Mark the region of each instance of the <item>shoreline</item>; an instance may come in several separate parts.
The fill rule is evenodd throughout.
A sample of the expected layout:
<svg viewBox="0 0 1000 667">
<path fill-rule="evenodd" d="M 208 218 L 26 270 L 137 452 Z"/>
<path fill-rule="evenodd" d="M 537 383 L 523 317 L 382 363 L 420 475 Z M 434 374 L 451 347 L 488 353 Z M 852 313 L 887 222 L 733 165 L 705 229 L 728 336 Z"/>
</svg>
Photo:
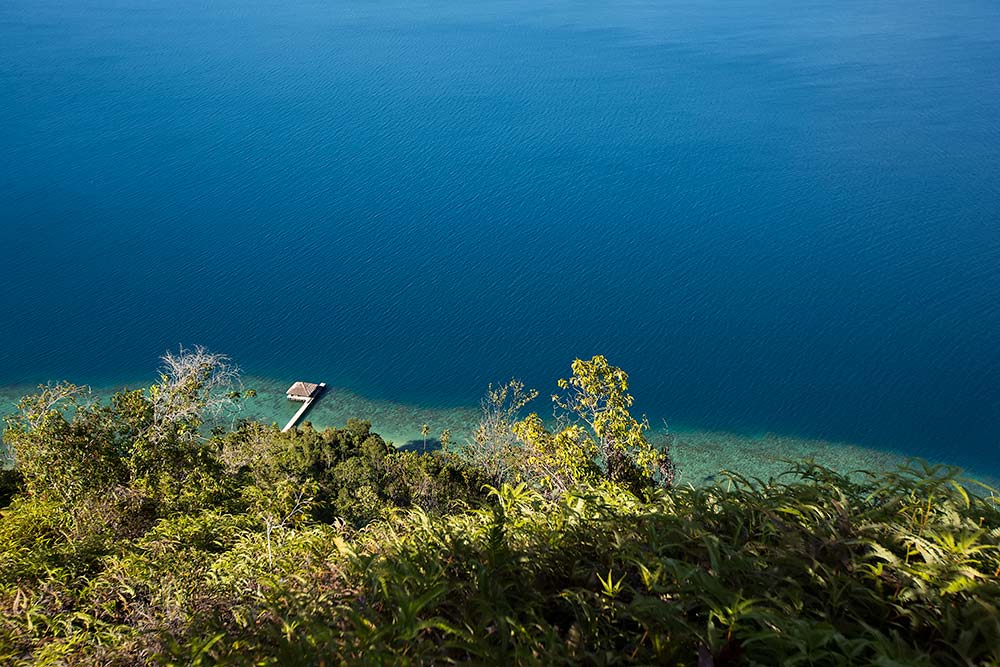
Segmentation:
<svg viewBox="0 0 1000 667">
<path fill-rule="evenodd" d="M 893 469 L 915 457 L 902 452 L 858 445 L 853 443 L 770 433 L 751 435 L 686 425 L 668 430 L 653 427 L 649 432 L 649 439 L 658 446 L 672 440 L 671 452 L 679 468 L 678 484 L 709 484 L 724 470 L 732 470 L 750 478 L 768 479 L 788 470 L 784 460 L 814 459 L 817 463 L 842 472 L 865 470 L 879 472 Z M 349 418 L 370 420 L 373 430 L 398 448 L 423 449 L 422 424 L 430 427 L 427 444 L 433 446 L 446 428 L 450 431 L 452 443 L 459 444 L 469 439 L 479 418 L 479 406 L 436 408 L 368 398 L 346 389 L 330 386 L 302 421 L 319 429 L 344 426 Z M 244 376 L 244 386 L 257 390 L 257 395 L 244 401 L 242 416 L 265 423 L 284 424 L 297 408 L 285 396 L 287 382 L 259 376 Z M 37 385 L 0 385 L 0 417 L 12 413 L 16 400 L 33 391 Z M 966 475 L 995 486 L 1000 476 L 943 461 L 929 461 L 962 468 Z M 113 387 L 92 387 L 96 396 L 105 397 L 126 385 Z M 131 388 L 144 383 L 128 383 Z"/>
</svg>

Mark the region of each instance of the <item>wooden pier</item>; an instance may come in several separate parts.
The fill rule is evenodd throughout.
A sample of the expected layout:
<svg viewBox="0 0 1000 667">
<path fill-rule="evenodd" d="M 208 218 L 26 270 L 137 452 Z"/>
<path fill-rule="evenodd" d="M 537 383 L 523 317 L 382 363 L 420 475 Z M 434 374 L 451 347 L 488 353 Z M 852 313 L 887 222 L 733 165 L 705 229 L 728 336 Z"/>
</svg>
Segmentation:
<svg viewBox="0 0 1000 667">
<path fill-rule="evenodd" d="M 321 395 L 326 387 L 326 383 L 314 384 L 300 381 L 293 384 L 287 391 L 287 398 L 293 401 L 302 402 L 301 406 L 282 430 L 282 432 L 286 432 L 294 428 L 313 404 Z"/>
</svg>

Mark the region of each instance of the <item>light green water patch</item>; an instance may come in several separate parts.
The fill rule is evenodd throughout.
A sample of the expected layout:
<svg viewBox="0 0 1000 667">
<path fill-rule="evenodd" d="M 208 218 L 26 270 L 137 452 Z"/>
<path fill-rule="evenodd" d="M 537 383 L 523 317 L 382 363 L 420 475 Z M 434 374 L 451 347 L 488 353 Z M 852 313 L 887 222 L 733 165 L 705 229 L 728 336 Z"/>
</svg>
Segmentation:
<svg viewBox="0 0 1000 667">
<path fill-rule="evenodd" d="M 673 433 L 672 453 L 679 470 L 678 483 L 698 486 L 720 479 L 719 472 L 723 470 L 734 471 L 746 477 L 765 480 L 776 477 L 790 468 L 786 461 L 811 459 L 820 464 L 841 472 L 864 470 L 875 472 L 894 469 L 907 460 L 903 455 L 856 446 L 850 444 L 768 434 L 756 436 L 705 430 L 680 430 Z M 654 431 L 651 435 L 652 442 L 663 442 L 666 434 Z"/>
<path fill-rule="evenodd" d="M 906 461 L 905 454 L 857 446 L 853 444 L 771 434 L 749 435 L 706 430 L 688 427 L 671 431 L 672 455 L 679 468 L 678 483 L 700 485 L 719 479 L 719 471 L 732 470 L 750 478 L 756 477 L 764 480 L 775 477 L 788 469 L 787 460 L 813 459 L 820 464 L 842 472 L 865 470 L 876 472 L 893 469 Z M 427 444 L 434 448 L 445 430 L 449 430 L 452 443 L 460 444 L 471 439 L 479 419 L 478 407 L 436 408 L 370 399 L 343 388 L 329 387 L 303 419 L 319 429 L 344 426 L 351 418 L 370 420 L 374 431 L 398 447 L 421 447 L 424 442 L 421 426 L 428 425 Z M 256 376 L 244 377 L 245 388 L 256 390 L 256 396 L 243 401 L 241 417 L 284 426 L 300 405 L 287 399 L 285 392 L 292 382 Z M 12 413 L 20 397 L 35 390 L 34 386 L 0 386 L 0 416 Z M 662 428 L 653 428 L 649 437 L 655 444 L 662 445 L 668 441 L 668 432 Z M 107 397 L 117 389 L 95 387 L 97 397 Z M 997 481 L 976 472 L 969 472 L 978 479 L 995 486 Z"/>
<path fill-rule="evenodd" d="M 315 428 L 343 426 L 351 418 L 370 420 L 374 431 L 397 446 L 423 444 L 422 427 L 425 423 L 429 427 L 428 442 L 437 441 L 445 429 L 450 431 L 452 442 L 458 443 L 470 438 L 478 420 L 478 410 L 474 408 L 429 408 L 366 398 L 343 388 L 329 387 L 304 417 L 303 422 L 310 421 Z M 244 378 L 245 387 L 256 390 L 257 395 L 245 401 L 243 408 L 245 417 L 266 423 L 274 423 L 282 428 L 301 405 L 287 399 L 285 392 L 291 383 L 258 377 Z"/>
</svg>

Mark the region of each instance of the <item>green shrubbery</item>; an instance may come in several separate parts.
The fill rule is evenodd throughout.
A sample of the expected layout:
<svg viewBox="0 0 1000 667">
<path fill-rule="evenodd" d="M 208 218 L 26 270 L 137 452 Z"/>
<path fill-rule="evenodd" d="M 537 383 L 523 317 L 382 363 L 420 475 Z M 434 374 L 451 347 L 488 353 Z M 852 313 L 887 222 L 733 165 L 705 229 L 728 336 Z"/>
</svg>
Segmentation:
<svg viewBox="0 0 1000 667">
<path fill-rule="evenodd" d="M 646 449 L 642 422 L 630 418 L 624 375 L 597 360 L 578 369 L 596 383 L 573 398 L 567 418 L 550 431 L 543 423 L 529 433 L 516 413 L 532 395 L 516 384 L 494 396 L 476 442 L 458 454 L 397 452 L 361 420 L 324 432 L 305 427 L 283 435 L 273 426 L 235 421 L 225 408 L 241 396 L 218 358 L 199 350 L 197 363 L 177 357 L 155 389 L 120 394 L 108 404 L 96 404 L 80 389 L 59 384 L 27 399 L 6 430 L 18 470 L 0 481 L 0 664 L 173 665 L 234 664 L 285 665 L 482 663 L 487 664 L 872 665 L 1000 665 L 1000 509 L 991 491 L 960 480 L 953 469 L 919 467 L 890 474 L 841 474 L 810 464 L 793 464 L 782 479 L 751 482 L 732 474 L 710 488 L 669 487 L 670 460 Z M 575 441 L 594 455 L 586 462 L 569 446 Z"/>
</svg>

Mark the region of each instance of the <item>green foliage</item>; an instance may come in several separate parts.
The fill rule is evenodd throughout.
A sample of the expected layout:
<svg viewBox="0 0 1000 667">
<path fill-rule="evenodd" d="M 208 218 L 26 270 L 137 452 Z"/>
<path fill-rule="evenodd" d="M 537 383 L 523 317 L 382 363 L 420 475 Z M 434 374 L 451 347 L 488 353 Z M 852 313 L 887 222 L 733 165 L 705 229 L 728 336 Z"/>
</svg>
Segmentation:
<svg viewBox="0 0 1000 667">
<path fill-rule="evenodd" d="M 0 523 L 0 664 L 143 664 L 155 660 L 169 662 L 170 653 L 194 651 L 185 664 L 207 661 L 219 637 L 197 638 L 188 635 L 218 615 L 232 616 L 236 601 L 258 606 L 239 617 L 245 627 L 262 612 L 263 596 L 287 576 L 302 578 L 302 567 L 329 560 L 336 539 L 351 525 L 361 526 L 401 508 L 422 507 L 431 512 L 481 505 L 485 478 L 454 455 L 421 455 L 398 452 L 371 430 L 370 423 L 353 420 L 344 428 L 318 432 L 309 427 L 285 434 L 270 426 L 236 422 L 231 430 L 222 428 L 218 419 L 239 397 L 228 389 L 236 380 L 220 358 L 198 349 L 193 357 L 167 355 L 161 382 L 146 391 L 124 391 L 99 404 L 85 388 L 63 384 L 44 387 L 21 402 L 19 413 L 8 419 L 3 443 L 11 448 L 16 469 L 3 471 Z"/>
<path fill-rule="evenodd" d="M 28 494 L 49 497 L 69 503 L 86 493 L 111 487 L 126 475 L 121 445 L 131 424 L 114 424 L 111 409 L 97 405 L 86 388 L 64 383 L 39 388 L 39 393 L 24 398 L 18 405 L 19 413 L 6 419 L 7 427 L 4 437 L 13 454 L 17 469 L 23 477 Z"/>
<path fill-rule="evenodd" d="M 631 417 L 625 374 L 597 359 L 574 365 L 574 379 L 563 382 L 565 419 L 553 434 L 533 415 L 516 427 L 547 459 L 560 486 L 522 483 L 482 487 L 492 474 L 454 454 L 397 452 L 363 421 L 351 420 L 343 429 L 279 431 L 274 427 L 245 422 L 208 436 L 201 390 L 165 402 L 150 392 L 126 392 L 102 406 L 71 385 L 48 387 L 26 400 L 4 437 L 13 445 L 19 471 L 0 515 L 0 665 L 177 665 L 472 664 L 857 665 L 998 665 L 1000 660 L 1000 508 L 994 491 L 959 477 L 957 470 L 918 463 L 890 474 L 840 474 L 810 463 L 790 463 L 788 474 L 765 482 L 727 473 L 724 481 L 707 488 L 650 486 L 662 462 L 645 449 L 644 425 Z M 501 407 L 493 426 L 503 452 L 511 413 Z"/>
<path fill-rule="evenodd" d="M 609 364 L 604 356 L 596 356 L 588 361 L 577 359 L 572 364 L 572 376 L 557 383 L 564 393 L 551 396 L 556 409 L 558 429 L 550 432 L 539 416 L 535 413 L 512 425 L 513 431 L 524 447 L 524 463 L 521 469 L 522 477 L 552 492 L 563 493 L 580 484 L 591 484 L 603 479 L 638 493 L 657 483 L 669 487 L 674 480 L 674 466 L 668 451 L 655 449 L 645 437 L 649 422 L 637 420 L 630 412 L 634 399 L 628 392 L 628 376 L 623 370 Z"/>
<path fill-rule="evenodd" d="M 631 664 L 990 665 L 1000 660 L 1000 619 L 997 615 L 1000 519 L 995 499 L 971 494 L 948 469 L 911 470 L 858 482 L 811 464 L 794 465 L 787 479 L 752 484 L 734 475 L 725 484 L 705 489 L 679 488 L 643 500 L 613 488 L 577 489 L 551 501 L 524 486 L 499 488 L 488 508 L 435 517 L 418 510 L 392 516 L 349 538 L 336 535 L 334 552 L 309 551 L 311 563 L 286 581 L 270 582 L 262 594 L 234 604 L 231 618 L 199 619 L 195 634 L 172 644 L 171 660 L 181 663 L 212 638 L 220 638 L 206 654 L 219 663 L 252 658 L 262 664 L 313 664 L 320 656 L 335 655 L 345 662 L 435 664 L 455 661 L 521 664 Z M 240 620 L 260 603 L 267 609 L 267 622 L 247 625 Z"/>
<path fill-rule="evenodd" d="M 343 522 L 321 523 L 304 512 L 270 535 L 255 504 L 236 514 L 207 509 L 157 520 L 139 537 L 123 540 L 91 526 L 82 532 L 55 503 L 21 498 L 5 511 L 0 526 L 0 609 L 0 659 L 16 664 L 68 661 L 78 664 L 316 664 L 325 656 L 339 656 L 338 662 L 427 664 L 452 661 L 527 664 L 991 665 L 1000 660 L 1000 548 L 1000 510 L 995 497 L 960 480 L 954 470 L 919 466 L 892 474 L 844 476 L 808 463 L 793 465 L 785 479 L 751 483 L 734 474 L 715 487 L 659 490 L 644 500 L 615 486 L 577 487 L 553 501 L 523 485 L 496 488 L 487 506 L 442 514 L 416 508 L 386 513 L 359 532 Z"/>
<path fill-rule="evenodd" d="M 114 394 L 106 405 L 95 400 L 87 388 L 65 383 L 40 387 L 38 392 L 21 400 L 17 413 L 6 418 L 5 443 L 10 449 L 28 494 L 48 498 L 71 505 L 90 495 L 117 494 L 126 489 L 179 502 L 179 508 L 187 507 L 200 493 L 190 493 L 218 476 L 203 427 L 218 424 L 213 421 L 238 401 L 239 393 L 232 390 L 236 377 L 226 358 L 198 348 L 190 352 L 182 349 L 179 355 L 166 354 L 160 382 L 146 390 L 125 390 Z M 188 480 L 190 474 L 200 475 L 201 480 Z"/>
<path fill-rule="evenodd" d="M 308 426 L 283 434 L 273 427 L 253 423 L 245 424 L 221 440 L 221 457 L 233 475 L 241 476 L 256 494 L 285 493 L 280 487 L 297 488 L 308 482 L 313 485 L 309 494 L 310 514 L 318 520 L 326 522 L 339 518 L 360 526 L 381 516 L 387 509 L 416 506 L 432 511 L 443 511 L 481 502 L 485 477 L 457 456 L 445 453 L 426 455 L 397 451 L 371 430 L 370 421 L 349 420 L 346 428 L 317 431 Z"/>
</svg>

